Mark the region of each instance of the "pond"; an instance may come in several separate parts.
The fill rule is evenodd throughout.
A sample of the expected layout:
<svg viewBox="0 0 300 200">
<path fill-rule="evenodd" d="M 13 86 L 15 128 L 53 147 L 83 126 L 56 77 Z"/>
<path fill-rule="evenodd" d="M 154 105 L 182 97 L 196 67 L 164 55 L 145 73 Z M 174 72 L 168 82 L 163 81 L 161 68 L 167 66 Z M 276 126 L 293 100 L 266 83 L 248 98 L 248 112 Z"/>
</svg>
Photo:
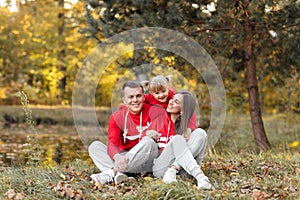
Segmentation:
<svg viewBox="0 0 300 200">
<path fill-rule="evenodd" d="M 34 154 L 38 153 L 41 163 L 44 165 L 50 166 L 63 163 L 77 158 L 80 159 L 89 159 L 87 149 L 82 142 L 74 127 L 73 126 L 51 125 L 44 126 L 42 125 L 36 127 L 36 134 L 30 133 L 29 127 L 25 124 L 18 124 L 8 127 L 1 126 L 0 135 L 0 167 L 4 167 L 24 165 L 28 159 L 34 157 Z M 40 147 L 38 151 L 33 148 L 36 146 Z"/>
</svg>

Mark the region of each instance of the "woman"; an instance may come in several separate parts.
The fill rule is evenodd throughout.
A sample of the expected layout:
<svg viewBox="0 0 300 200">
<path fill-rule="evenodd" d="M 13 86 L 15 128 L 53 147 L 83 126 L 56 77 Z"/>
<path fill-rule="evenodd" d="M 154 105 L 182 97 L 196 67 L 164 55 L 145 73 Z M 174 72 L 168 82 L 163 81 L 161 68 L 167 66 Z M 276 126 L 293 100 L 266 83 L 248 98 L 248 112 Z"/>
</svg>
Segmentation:
<svg viewBox="0 0 300 200">
<path fill-rule="evenodd" d="M 193 176 L 197 181 L 197 189 L 211 189 L 212 187 L 207 177 L 206 177 L 201 169 L 201 164 L 206 146 L 207 138 L 206 132 L 202 129 L 196 127 L 195 123 L 191 123 L 190 121 L 193 117 L 195 110 L 196 103 L 195 99 L 191 93 L 185 90 L 181 90 L 175 94 L 168 104 L 167 111 L 169 113 L 168 124 L 168 130 L 172 133 L 174 130 L 175 135 L 166 145 L 158 158 L 154 160 L 153 171 L 154 176 L 158 178 L 163 177 L 163 182 L 167 183 L 176 182 L 176 173 L 182 168 L 189 174 Z"/>
</svg>

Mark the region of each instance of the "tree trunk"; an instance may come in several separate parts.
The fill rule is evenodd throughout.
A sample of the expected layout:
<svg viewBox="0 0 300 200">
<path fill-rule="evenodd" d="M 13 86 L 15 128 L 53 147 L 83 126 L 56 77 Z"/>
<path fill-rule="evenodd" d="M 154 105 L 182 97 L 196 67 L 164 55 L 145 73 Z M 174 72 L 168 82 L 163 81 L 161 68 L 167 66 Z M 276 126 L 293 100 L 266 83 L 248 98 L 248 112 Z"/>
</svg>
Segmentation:
<svg viewBox="0 0 300 200">
<path fill-rule="evenodd" d="M 259 149 L 264 151 L 270 149 L 271 147 L 266 135 L 262 118 L 262 114 L 261 113 L 259 100 L 258 87 L 256 73 L 256 67 L 254 63 L 253 50 L 253 44 L 251 40 L 249 40 L 247 44 L 246 54 L 245 56 L 246 60 L 247 72 L 247 83 L 248 87 L 249 103 L 251 119 L 252 127 L 255 140 Z"/>
<path fill-rule="evenodd" d="M 65 41 L 63 33 L 64 33 L 65 25 L 64 4 L 64 0 L 59 0 L 58 3 L 59 8 L 58 19 L 58 24 L 59 22 L 58 29 L 58 34 L 59 44 L 59 48 L 61 48 L 58 53 L 58 57 L 59 69 L 63 74 L 64 76 L 62 77 L 58 86 L 59 92 L 61 96 L 60 97 L 61 99 L 64 92 L 66 85 L 66 81 L 65 70 L 66 72 L 65 62 L 64 60 L 66 55 L 65 48 Z"/>
<path fill-rule="evenodd" d="M 259 76 L 259 86 L 260 84 L 259 91 L 259 97 L 260 107 L 261 113 L 264 113 L 264 108 L 263 104 L 264 100 L 264 94 L 263 90 L 264 86 L 264 81 L 263 81 L 265 73 L 264 74 L 264 69 L 262 69 L 262 71 Z"/>
</svg>

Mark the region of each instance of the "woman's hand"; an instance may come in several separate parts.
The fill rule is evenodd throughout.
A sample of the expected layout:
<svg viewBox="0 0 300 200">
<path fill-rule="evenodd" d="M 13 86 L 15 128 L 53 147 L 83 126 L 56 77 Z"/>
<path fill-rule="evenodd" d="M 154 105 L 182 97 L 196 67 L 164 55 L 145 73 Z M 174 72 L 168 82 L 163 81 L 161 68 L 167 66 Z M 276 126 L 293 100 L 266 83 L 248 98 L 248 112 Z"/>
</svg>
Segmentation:
<svg viewBox="0 0 300 200">
<path fill-rule="evenodd" d="M 160 135 L 157 131 L 153 130 L 147 130 L 146 132 L 146 136 L 147 136 L 151 138 L 156 141 L 158 140 L 161 135 L 161 133 Z"/>
</svg>

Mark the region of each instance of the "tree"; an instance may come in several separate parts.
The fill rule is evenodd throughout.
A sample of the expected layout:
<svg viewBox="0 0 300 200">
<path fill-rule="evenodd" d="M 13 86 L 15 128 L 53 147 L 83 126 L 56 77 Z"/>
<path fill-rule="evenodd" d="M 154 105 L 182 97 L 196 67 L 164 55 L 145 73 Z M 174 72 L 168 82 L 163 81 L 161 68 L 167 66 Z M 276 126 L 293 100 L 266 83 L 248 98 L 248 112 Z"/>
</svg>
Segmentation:
<svg viewBox="0 0 300 200">
<path fill-rule="evenodd" d="M 58 6 L 59 10 L 58 15 L 58 34 L 59 46 L 60 50 L 58 50 L 58 67 L 60 71 L 61 71 L 63 75 L 58 86 L 59 91 L 60 89 L 61 94 L 63 94 L 66 87 L 66 75 L 65 77 L 66 71 L 65 60 L 66 52 L 65 47 L 66 49 L 64 33 L 65 25 L 65 11 L 64 7 L 65 5 L 65 1 L 63 0 L 58 0 Z"/>
<path fill-rule="evenodd" d="M 81 1 L 74 5 L 66 0 L 57 2 L 59 1 L 46 0 L 46 1 L 35 0 L 33 1 L 19 1 L 18 6 L 18 11 L 13 13 L 9 12 L 7 8 L 1 8 L 0 21 L 0 27 L 1 31 L 0 38 L 1 51 L 0 58 L 0 68 L 4 75 L 0 74 L 1 80 L 1 88 L 5 89 L 3 97 L 9 99 L 11 95 L 17 91 L 22 90 L 27 94 L 33 103 L 46 104 L 61 104 L 68 105 L 71 101 L 72 91 L 75 77 L 77 71 L 84 59 L 95 46 L 95 41 L 86 39 L 84 35 L 79 32 L 84 25 L 83 5 Z"/>
<path fill-rule="evenodd" d="M 295 1 L 256 1 L 242 0 L 228 1 L 224 0 L 220 1 L 205 0 L 197 3 L 189 2 L 181 0 L 176 2 L 163 0 L 157 0 L 149 2 L 132 0 L 130 1 L 104 1 L 86 0 L 87 21 L 89 25 L 87 31 L 91 37 L 96 39 L 101 42 L 102 38 L 109 37 L 117 33 L 137 27 L 164 27 L 182 32 L 192 37 L 205 47 L 210 54 L 216 57 L 220 57 L 224 62 L 224 67 L 228 64 L 232 65 L 234 73 L 242 73 L 247 72 L 247 83 L 248 93 L 249 103 L 249 107 L 253 131 L 257 145 L 260 150 L 266 150 L 271 147 L 265 133 L 261 112 L 258 89 L 256 63 L 263 58 L 269 57 L 268 63 L 272 63 L 272 69 L 281 66 L 274 61 L 277 57 L 273 54 L 279 49 L 283 51 L 280 55 L 288 55 L 287 57 L 281 56 L 280 63 L 289 66 L 295 66 L 299 72 L 299 64 L 291 60 L 299 60 L 299 43 L 295 45 L 294 40 L 299 40 L 299 2 Z M 294 49 L 295 53 L 289 54 L 291 46 L 298 47 Z M 281 70 L 286 74 L 290 72 L 289 67 Z M 241 79 L 234 75 L 235 79 Z"/>
</svg>

